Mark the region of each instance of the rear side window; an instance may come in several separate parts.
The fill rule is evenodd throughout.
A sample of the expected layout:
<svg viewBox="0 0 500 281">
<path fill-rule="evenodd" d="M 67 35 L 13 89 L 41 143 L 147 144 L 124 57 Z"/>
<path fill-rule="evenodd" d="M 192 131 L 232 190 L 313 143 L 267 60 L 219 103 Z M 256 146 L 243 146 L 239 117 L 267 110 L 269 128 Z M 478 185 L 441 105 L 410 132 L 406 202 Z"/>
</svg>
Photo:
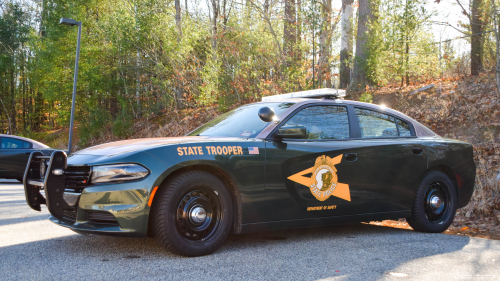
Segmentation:
<svg viewBox="0 0 500 281">
<path fill-rule="evenodd" d="M 411 136 L 410 125 L 406 122 L 399 119 L 396 119 L 397 123 L 398 130 L 399 132 L 399 136 Z"/>
<path fill-rule="evenodd" d="M 304 126 L 306 129 L 306 139 L 345 139 L 349 138 L 349 124 L 347 110 L 345 106 L 310 106 L 302 110 L 293 116 L 284 126 Z"/>
<path fill-rule="evenodd" d="M 390 137 L 404 137 L 411 136 L 411 132 L 409 123 L 394 117 L 375 111 L 364 109 L 359 108 L 355 108 L 356 115 L 358 119 L 360 127 L 361 133 L 362 138 Z"/>
<path fill-rule="evenodd" d="M 8 149 L 15 149 L 26 148 L 23 146 L 27 143 L 29 149 L 29 143 L 17 139 L 9 138 L 2 138 L 1 141 L 1 148 Z"/>
<path fill-rule="evenodd" d="M 397 137 L 398 135 L 395 119 L 391 116 L 374 111 L 358 108 L 354 108 L 359 122 L 361 133 L 361 138 L 386 137 Z"/>
</svg>

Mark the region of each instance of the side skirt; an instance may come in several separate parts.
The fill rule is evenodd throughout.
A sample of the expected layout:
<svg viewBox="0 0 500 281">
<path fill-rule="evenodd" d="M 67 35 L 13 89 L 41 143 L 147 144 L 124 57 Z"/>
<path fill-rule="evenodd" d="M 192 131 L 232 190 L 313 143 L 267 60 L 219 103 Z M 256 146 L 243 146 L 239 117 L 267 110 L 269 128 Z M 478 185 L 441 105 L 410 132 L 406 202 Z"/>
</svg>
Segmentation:
<svg viewBox="0 0 500 281">
<path fill-rule="evenodd" d="M 300 219 L 294 220 L 276 221 L 259 223 L 241 224 L 241 234 L 246 233 L 265 231 L 271 231 L 288 229 L 301 228 L 320 226 L 326 226 L 340 224 L 363 222 L 376 221 L 392 219 L 407 218 L 411 216 L 411 210 L 407 210 L 405 211 L 400 211 L 364 214 L 344 216 L 329 217 L 325 217 L 310 219 Z"/>
</svg>

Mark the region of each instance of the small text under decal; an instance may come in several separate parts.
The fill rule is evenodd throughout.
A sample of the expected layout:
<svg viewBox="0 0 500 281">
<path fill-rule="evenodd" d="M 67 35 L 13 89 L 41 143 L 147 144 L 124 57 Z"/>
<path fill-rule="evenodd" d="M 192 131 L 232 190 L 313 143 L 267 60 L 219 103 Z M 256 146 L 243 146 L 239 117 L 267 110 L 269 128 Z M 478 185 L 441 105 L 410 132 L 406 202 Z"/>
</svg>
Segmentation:
<svg viewBox="0 0 500 281">
<path fill-rule="evenodd" d="M 337 206 L 336 205 L 332 205 L 330 206 L 319 206 L 311 207 L 307 207 L 307 211 L 311 211 L 328 210 L 333 210 L 337 208 Z"/>
</svg>

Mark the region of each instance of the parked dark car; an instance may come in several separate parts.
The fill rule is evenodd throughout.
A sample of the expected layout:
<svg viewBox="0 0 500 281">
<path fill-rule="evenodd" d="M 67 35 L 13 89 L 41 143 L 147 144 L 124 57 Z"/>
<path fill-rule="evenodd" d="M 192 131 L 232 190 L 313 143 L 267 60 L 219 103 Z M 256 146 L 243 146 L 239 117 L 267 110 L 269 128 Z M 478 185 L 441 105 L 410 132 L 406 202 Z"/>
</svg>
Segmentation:
<svg viewBox="0 0 500 281">
<path fill-rule="evenodd" d="M 267 97 L 261 102 L 242 106 L 207 123 L 185 137 L 138 139 L 103 144 L 76 152 L 67 157 L 63 151 L 56 151 L 50 157 L 33 152 L 24 180 L 27 204 L 37 211 L 46 203 L 53 222 L 80 233 L 131 236 L 154 236 L 167 249 L 180 255 L 195 256 L 209 254 L 221 246 L 230 232 L 239 233 L 405 218 L 415 230 L 427 232 L 443 232 L 452 223 L 456 210 L 467 205 L 473 192 L 476 169 L 471 145 L 461 141 L 442 138 L 415 120 L 397 111 L 378 105 L 339 99 L 337 90 L 323 89 Z M 43 160 L 51 163 L 44 169 Z M 45 198 L 39 191 L 44 188 Z"/>
<path fill-rule="evenodd" d="M 43 144 L 34 140 L 22 137 L 10 135 L 0 134 L 0 178 L 9 179 L 15 179 L 22 181 L 23 177 L 30 154 L 35 151 L 39 151 L 45 155 L 51 155 L 49 154 L 55 150 Z"/>
</svg>

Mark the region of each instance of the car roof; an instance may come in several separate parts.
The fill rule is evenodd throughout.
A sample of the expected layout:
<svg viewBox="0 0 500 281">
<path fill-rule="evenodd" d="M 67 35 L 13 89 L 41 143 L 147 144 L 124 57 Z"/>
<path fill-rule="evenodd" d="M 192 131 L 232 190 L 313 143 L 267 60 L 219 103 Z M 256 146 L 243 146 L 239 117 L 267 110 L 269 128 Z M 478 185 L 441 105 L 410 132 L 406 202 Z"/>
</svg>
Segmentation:
<svg viewBox="0 0 500 281">
<path fill-rule="evenodd" d="M 262 101 L 258 103 L 295 103 L 295 105 L 288 110 L 282 113 L 282 115 L 287 116 L 290 112 L 295 110 L 303 105 L 312 104 L 340 104 L 356 106 L 363 107 L 375 110 L 389 114 L 406 121 L 412 123 L 415 129 L 416 137 L 434 137 L 439 136 L 428 128 L 414 119 L 396 110 L 386 107 L 386 106 L 356 101 L 339 99 L 328 99 L 306 98 L 294 98 L 292 99 L 284 99 L 268 101 Z"/>
<path fill-rule="evenodd" d="M 46 145 L 37 141 L 28 138 L 12 135 L 0 134 L 0 138 L 4 138 L 3 137 L 16 139 L 32 143 L 33 144 L 33 148 L 40 149 L 48 148 L 50 147 Z"/>
</svg>

